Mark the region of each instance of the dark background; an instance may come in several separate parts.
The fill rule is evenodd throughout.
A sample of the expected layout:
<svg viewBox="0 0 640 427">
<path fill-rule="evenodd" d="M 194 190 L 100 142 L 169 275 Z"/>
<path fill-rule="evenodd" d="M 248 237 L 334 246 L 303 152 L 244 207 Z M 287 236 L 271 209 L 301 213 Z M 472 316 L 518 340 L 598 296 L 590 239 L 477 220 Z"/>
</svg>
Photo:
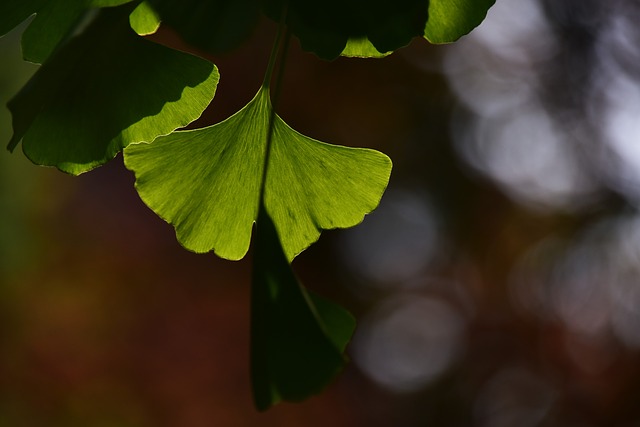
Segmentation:
<svg viewBox="0 0 640 427">
<path fill-rule="evenodd" d="M 342 58 L 330 64 L 300 50 L 295 40 L 290 50 L 279 113 L 296 130 L 329 143 L 376 148 L 391 156 L 395 167 L 380 208 L 355 229 L 328 232 L 293 263 L 304 284 L 349 308 L 358 318 L 359 327 L 348 351 L 353 361 L 326 393 L 299 404 L 282 404 L 260 415 L 252 407 L 249 383 L 249 289 L 251 257 L 236 263 L 190 253 L 178 246 L 172 230 L 141 203 L 120 156 L 106 166 L 76 178 L 30 164 L 21 153 L 0 152 L 0 426 L 120 426 L 124 427 L 275 426 L 392 426 L 575 427 L 640 425 L 640 158 L 640 3 L 630 0 L 498 0 L 485 22 L 473 34 L 449 46 L 432 46 L 422 39 L 380 61 Z M 264 19 L 248 42 L 230 56 L 208 57 L 220 67 L 221 79 L 213 104 L 194 126 L 213 124 L 243 107 L 259 89 L 276 26 Z M 4 104 L 36 68 L 20 61 L 18 29 L 0 40 L 0 96 Z M 159 42 L 189 50 L 168 28 L 152 37 Z M 0 140 L 9 141 L 11 130 L 7 108 L 0 110 Z"/>
</svg>

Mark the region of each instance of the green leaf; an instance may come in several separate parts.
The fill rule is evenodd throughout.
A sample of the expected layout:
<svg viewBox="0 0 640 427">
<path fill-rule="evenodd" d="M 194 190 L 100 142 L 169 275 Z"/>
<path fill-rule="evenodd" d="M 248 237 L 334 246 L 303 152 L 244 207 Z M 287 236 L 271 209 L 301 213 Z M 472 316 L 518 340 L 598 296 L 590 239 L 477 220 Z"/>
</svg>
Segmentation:
<svg viewBox="0 0 640 427">
<path fill-rule="evenodd" d="M 129 17 L 129 21 L 132 29 L 139 35 L 148 35 L 156 32 L 160 25 L 160 17 L 150 5 L 147 1 L 143 1 L 136 7 Z"/>
<path fill-rule="evenodd" d="M 33 14 L 37 14 L 23 34 L 22 40 L 23 56 L 25 60 L 37 63 L 43 63 L 54 50 L 72 31 L 78 23 L 86 10 L 93 7 L 117 6 L 133 0 L 1 0 L 0 5 L 0 36 L 5 34 Z"/>
<path fill-rule="evenodd" d="M 136 174 L 136 187 L 142 200 L 163 219 L 174 225 L 178 239 L 185 248 L 200 253 L 213 250 L 220 257 L 235 260 L 242 258 L 248 250 L 253 223 L 257 218 L 266 155 L 267 137 L 272 110 L 267 87 L 263 87 L 252 101 L 237 113 L 221 123 L 202 129 L 181 131 L 159 138 L 151 144 L 134 144 L 125 149 L 125 165 Z M 266 209 L 276 226 L 286 257 L 290 260 L 318 239 L 322 229 L 351 227 L 361 222 L 365 214 L 375 209 L 386 187 L 392 165 L 388 157 L 374 150 L 350 148 L 326 144 L 304 136 L 293 130 L 275 114 L 268 172 L 264 186 L 264 201 Z"/>
<path fill-rule="evenodd" d="M 378 53 L 387 53 L 406 45 L 415 37 L 422 37 L 427 20 L 429 0 L 283 0 L 266 0 L 266 13 L 277 22 L 286 6 L 287 23 L 292 31 L 299 39 L 303 49 L 317 54 L 320 58 L 331 60 L 339 56 L 343 51 L 353 49 L 347 44 L 350 39 L 367 39 Z"/>
<path fill-rule="evenodd" d="M 45 61 L 53 51 L 73 29 L 82 16 L 85 9 L 85 0 L 71 0 L 67 2 L 49 0 L 45 2 L 37 12 L 36 16 L 28 27 L 24 32 L 22 38 L 22 44 L 23 58 L 28 61 L 36 63 L 41 63 Z"/>
<path fill-rule="evenodd" d="M 307 293 L 311 299 L 316 312 L 319 317 L 327 335 L 337 349 L 344 352 L 356 328 L 356 321 L 352 314 L 342 307 L 332 302 L 325 298 L 311 292 L 307 291 Z"/>
<path fill-rule="evenodd" d="M 37 11 L 45 4 L 47 0 L 2 0 L 0 3 L 0 37 L 6 34 L 21 23 L 26 19 Z"/>
<path fill-rule="evenodd" d="M 22 140 L 24 154 L 36 164 L 55 166 L 61 170 L 73 174 L 83 173 L 111 159 L 124 147 L 133 142 L 148 141 L 186 125 L 200 116 L 214 95 L 219 73 L 214 65 L 200 58 L 147 41 L 136 35 L 129 27 L 127 9 L 103 9 L 100 17 L 83 33 L 69 42 L 41 67 L 28 83 L 8 104 L 13 116 L 14 134 L 9 144 L 10 151 Z"/>
<path fill-rule="evenodd" d="M 251 369 L 254 398 L 257 408 L 262 411 L 281 400 L 299 401 L 319 392 L 329 383 L 342 368 L 346 361 L 342 353 L 355 328 L 355 321 L 347 311 L 325 299 L 310 296 L 295 277 L 280 245 L 275 227 L 267 213 L 261 209 L 257 225 L 252 286 L 251 351 Z"/>
<path fill-rule="evenodd" d="M 347 42 L 345 48 L 341 54 L 341 56 L 351 57 L 368 58 L 381 58 L 389 55 L 391 52 L 382 53 L 378 51 L 372 43 L 365 37 L 361 37 L 359 38 L 350 38 Z"/>
<path fill-rule="evenodd" d="M 446 43 L 453 42 L 467 34 L 482 22 L 486 16 L 488 10 L 495 2 L 495 0 L 430 0 L 429 11 L 429 18 L 426 25 L 424 33 L 426 38 L 432 43 Z"/>
<path fill-rule="evenodd" d="M 157 12 L 163 22 L 177 31 L 184 40 L 194 46 L 212 53 L 217 54 L 232 50 L 249 37 L 256 26 L 260 15 L 260 0 L 148 0 L 151 5 Z"/>
</svg>

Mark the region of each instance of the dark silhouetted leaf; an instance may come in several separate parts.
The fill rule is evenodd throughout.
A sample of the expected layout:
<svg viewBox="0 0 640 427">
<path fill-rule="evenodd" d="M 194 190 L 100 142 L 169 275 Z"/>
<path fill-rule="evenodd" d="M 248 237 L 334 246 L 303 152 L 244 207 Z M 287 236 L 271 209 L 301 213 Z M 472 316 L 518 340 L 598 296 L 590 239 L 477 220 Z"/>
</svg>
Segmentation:
<svg viewBox="0 0 640 427">
<path fill-rule="evenodd" d="M 231 50 L 247 39 L 256 25 L 260 14 L 260 6 L 261 0 L 167 0 L 148 0 L 152 6 L 158 13 L 162 21 L 174 29 L 190 44 L 213 53 L 219 53 Z"/>
<path fill-rule="evenodd" d="M 0 2 L 0 36 L 4 35 L 20 24 L 30 16 L 35 13 L 45 4 L 47 0 L 4 0 Z"/>
<path fill-rule="evenodd" d="M 347 311 L 325 299 L 310 296 L 295 277 L 281 247 L 275 227 L 265 210 L 261 209 L 257 225 L 252 286 L 251 353 L 251 366 L 254 400 L 259 410 L 264 410 L 281 400 L 298 401 L 320 392 L 344 366 L 345 360 L 342 353 L 355 328 L 355 321 Z"/>
<path fill-rule="evenodd" d="M 22 38 L 23 59 L 36 63 L 43 63 L 63 40 L 70 34 L 86 10 L 93 8 L 118 6 L 133 1 L 131 0 L 3 0 L 0 4 L 0 35 L 3 35 L 19 24 L 29 16 L 36 14 L 36 16 L 24 32 Z"/>
<path fill-rule="evenodd" d="M 214 65 L 202 59 L 142 39 L 129 29 L 128 14 L 116 9 L 105 9 L 100 17 L 83 33 L 69 42 L 41 67 L 28 83 L 8 104 L 13 116 L 14 134 L 8 147 L 12 149 L 22 140 L 24 153 L 36 164 L 55 166 L 68 173 L 77 174 L 87 171 L 111 159 L 124 147 L 132 142 L 151 141 L 157 137 L 184 126 L 199 117 L 214 95 L 219 73 Z"/>
<path fill-rule="evenodd" d="M 429 0 L 329 0 L 325 1 L 309 0 L 267 0 L 267 12 L 274 20 L 278 20 L 287 3 L 287 22 L 305 50 L 313 52 L 323 59 L 332 60 L 341 54 L 347 47 L 348 40 L 353 39 L 358 40 L 367 39 L 378 53 L 387 53 L 406 45 L 415 37 L 423 36 L 428 14 Z M 380 56 L 367 49 L 349 56 Z M 352 52 L 355 46 L 351 46 Z"/>
</svg>

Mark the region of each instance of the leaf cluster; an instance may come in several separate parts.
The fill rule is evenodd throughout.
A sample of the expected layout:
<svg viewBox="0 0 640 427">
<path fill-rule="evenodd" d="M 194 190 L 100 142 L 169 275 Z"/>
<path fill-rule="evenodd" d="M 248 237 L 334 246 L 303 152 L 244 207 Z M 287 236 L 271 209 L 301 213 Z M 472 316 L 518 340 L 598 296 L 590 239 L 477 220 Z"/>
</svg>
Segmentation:
<svg viewBox="0 0 640 427">
<path fill-rule="evenodd" d="M 13 135 L 7 148 L 14 150 L 21 141 L 24 154 L 36 164 L 52 166 L 76 176 L 103 164 L 123 150 L 125 166 L 135 173 L 138 195 L 153 211 L 175 227 L 178 240 L 185 248 L 200 253 L 212 251 L 221 257 L 237 261 L 247 253 L 254 228 L 255 249 L 252 286 L 252 377 L 256 406 L 263 410 L 281 400 L 300 400 L 320 391 L 345 363 L 344 350 L 356 323 L 343 308 L 312 294 L 298 282 L 290 266 L 293 259 L 318 239 L 322 230 L 352 227 L 377 207 L 391 174 L 391 159 L 375 150 L 329 145 L 296 132 L 278 116 L 272 103 L 271 78 L 281 44 L 285 53 L 289 38 L 281 43 L 281 34 L 291 32 L 305 49 L 328 61 L 339 56 L 382 57 L 420 37 L 437 43 L 454 41 L 480 23 L 494 0 L 190 0 L 6 0 L 0 3 L 0 36 L 30 16 L 36 15 L 22 35 L 23 59 L 42 64 L 30 81 L 7 103 L 13 117 Z M 249 36 L 262 13 L 280 24 L 264 82 L 254 99 L 236 114 L 212 126 L 187 131 L 179 130 L 199 117 L 214 97 L 219 78 L 217 67 L 207 60 L 151 42 L 140 36 L 155 33 L 161 22 L 173 28 L 186 42 L 215 54 L 233 49 Z M 279 68 L 284 69 L 284 53 Z"/>
</svg>

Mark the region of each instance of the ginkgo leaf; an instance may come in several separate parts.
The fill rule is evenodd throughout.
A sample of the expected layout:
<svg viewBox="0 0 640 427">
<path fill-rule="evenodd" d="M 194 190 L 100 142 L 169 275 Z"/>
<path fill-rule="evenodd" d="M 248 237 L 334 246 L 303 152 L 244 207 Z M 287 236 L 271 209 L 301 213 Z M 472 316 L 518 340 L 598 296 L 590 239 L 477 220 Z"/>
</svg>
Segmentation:
<svg viewBox="0 0 640 427">
<path fill-rule="evenodd" d="M 22 46 L 23 58 L 27 61 L 38 63 L 44 62 L 58 45 L 71 31 L 80 19 L 85 9 L 85 0 L 71 0 L 64 3 L 62 0 L 44 1 L 38 11 L 36 16 L 24 32 L 22 36 Z"/>
<path fill-rule="evenodd" d="M 495 0 L 430 0 L 429 7 L 429 18 L 426 25 L 424 35 L 432 43 L 446 43 L 453 42 L 467 34 L 482 22 L 486 16 L 488 10 L 495 2 Z"/>
<path fill-rule="evenodd" d="M 276 116 L 264 197 L 266 209 L 276 225 L 285 253 L 290 260 L 318 239 L 322 229 L 348 228 L 359 224 L 367 214 L 376 208 L 388 183 L 391 170 L 391 160 L 385 155 L 374 150 L 351 148 L 326 144 L 301 135 Z"/>
<path fill-rule="evenodd" d="M 155 33 L 158 29 L 160 25 L 160 17 L 150 5 L 148 1 L 143 1 L 132 12 L 129 17 L 129 21 L 132 29 L 139 35 L 147 35 Z"/>
<path fill-rule="evenodd" d="M 25 20 L 41 8 L 43 4 L 45 4 L 46 0 L 4 0 L 0 2 L 0 37 L 6 34 Z"/>
<path fill-rule="evenodd" d="M 50 58 L 36 73 L 27 84 L 8 104 L 13 116 L 14 134 L 9 144 L 10 151 L 22 140 L 24 154 L 36 164 L 55 166 L 61 170 L 73 174 L 83 173 L 113 158 L 123 147 L 133 142 L 148 141 L 186 125 L 200 116 L 214 95 L 219 75 L 215 66 L 206 60 L 147 41 L 138 36 L 129 28 L 128 10 L 105 9 L 86 31 L 72 40 Z"/>
<path fill-rule="evenodd" d="M 30 16 L 36 13 L 36 16 L 24 32 L 22 38 L 23 56 L 25 60 L 41 64 L 69 34 L 80 20 L 86 10 L 96 7 L 108 7 L 117 6 L 133 1 L 131 0 L 1 0 L 0 5 L 0 36 L 5 34 Z"/>
<path fill-rule="evenodd" d="M 286 8 L 286 21 L 294 35 L 298 38 L 303 49 L 313 52 L 323 59 L 332 60 L 339 56 L 348 47 L 347 43 L 351 39 L 367 39 L 379 53 L 386 53 L 407 45 L 415 37 L 422 37 L 427 19 L 429 0 L 284 0 L 266 0 L 266 13 L 273 19 L 277 21 Z"/>
<path fill-rule="evenodd" d="M 284 254 L 273 223 L 265 211 L 261 209 L 257 225 L 252 286 L 251 351 L 251 371 L 254 399 L 257 409 L 264 410 L 281 400 L 298 401 L 320 392 L 344 366 L 346 360 L 342 354 L 355 328 L 355 320 L 345 309 L 323 298 L 309 294 L 297 280 Z"/>
<path fill-rule="evenodd" d="M 213 250 L 220 257 L 235 260 L 242 258 L 248 250 L 253 224 L 257 217 L 266 159 L 267 137 L 272 110 L 268 89 L 263 87 L 252 101 L 237 113 L 221 123 L 201 129 L 175 132 L 151 143 L 130 145 L 125 151 L 125 165 L 136 174 L 136 187 L 142 200 L 161 217 L 175 227 L 178 240 L 187 249 L 201 253 Z M 264 190 L 264 204 L 279 234 L 286 257 L 290 260 L 318 239 L 322 229 L 351 227 L 361 222 L 364 216 L 377 206 L 389 179 L 392 163 L 387 156 L 374 150 L 351 148 L 326 144 L 301 135 L 274 114 L 273 133 Z"/>
<path fill-rule="evenodd" d="M 361 37 L 357 38 L 350 38 L 340 56 L 350 57 L 365 58 L 381 58 L 389 55 L 392 52 L 387 52 L 383 53 L 379 52 L 373 44 L 365 37 Z"/>
<path fill-rule="evenodd" d="M 215 54 L 229 51 L 236 47 L 250 36 L 252 31 L 257 25 L 260 14 L 260 0 L 148 0 L 149 4 L 155 9 L 163 22 L 178 32 L 183 39 L 192 45 Z"/>
<path fill-rule="evenodd" d="M 305 291 L 313 303 L 309 305 L 314 308 L 326 335 L 340 352 L 344 352 L 356 328 L 356 321 L 353 315 L 342 307 L 321 296 L 309 291 Z"/>
</svg>

